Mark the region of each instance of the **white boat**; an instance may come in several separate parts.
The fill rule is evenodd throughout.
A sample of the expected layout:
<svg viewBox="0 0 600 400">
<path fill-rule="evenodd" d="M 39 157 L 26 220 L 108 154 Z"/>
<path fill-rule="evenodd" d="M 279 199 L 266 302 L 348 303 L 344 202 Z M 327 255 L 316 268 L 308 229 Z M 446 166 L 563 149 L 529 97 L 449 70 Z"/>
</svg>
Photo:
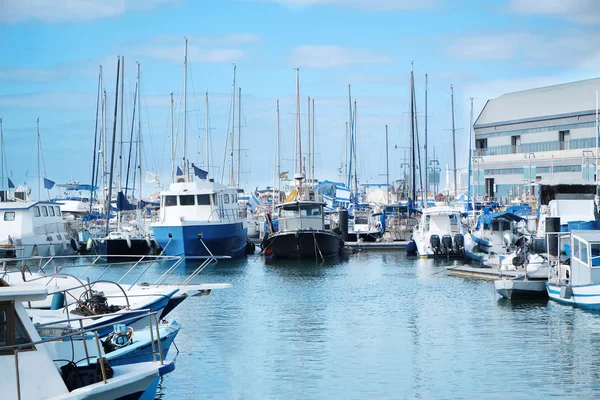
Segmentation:
<svg viewBox="0 0 600 400">
<path fill-rule="evenodd" d="M 540 280 L 530 280 L 526 278 L 526 275 L 520 275 L 516 277 L 508 279 L 502 279 L 494 281 L 496 291 L 503 297 L 510 299 L 526 299 L 547 297 L 546 288 L 546 279 Z"/>
<path fill-rule="evenodd" d="M 579 231 L 571 231 L 570 235 L 561 236 L 559 243 L 559 250 L 570 260 L 568 264 L 557 259 L 556 263 L 551 266 L 546 286 L 549 298 L 562 303 L 588 308 L 600 309 L 600 230 L 581 230 Z"/>
<path fill-rule="evenodd" d="M 423 209 L 419 223 L 413 231 L 412 237 L 413 241 L 407 245 L 407 253 L 415 252 L 422 257 L 436 257 L 442 255 L 451 256 L 449 255 L 460 256 L 464 254 L 464 250 L 466 229 L 461 222 L 461 211 L 452 207 L 444 206 L 436 206 Z"/>
<path fill-rule="evenodd" d="M 64 188 L 64 192 L 50 201 L 60 204 L 60 208 L 63 215 L 69 215 L 80 216 L 89 214 L 92 208 L 90 202 L 94 203 L 96 200 L 95 192 L 99 189 L 97 187 L 87 184 L 80 184 L 75 182 L 73 183 L 55 185 L 60 188 Z"/>
<path fill-rule="evenodd" d="M 46 298 L 47 290 L 45 286 L 8 286 L 4 281 L 0 281 L 0 307 L 5 317 L 6 339 L 0 347 L 0 384 L 3 398 L 12 399 L 112 399 L 139 398 L 158 378 L 174 369 L 174 362 L 164 364 L 163 360 L 111 367 L 104 359 L 99 359 L 96 366 L 87 356 L 87 366 L 81 366 L 71 363 L 59 370 L 55 365 L 47 346 L 48 340 L 42 340 L 29 317 L 22 303 Z M 75 335 L 81 335 L 79 331 L 72 335 L 68 333 L 60 336 L 59 340 L 70 340 Z M 101 346 L 96 336 L 96 345 Z"/>
<path fill-rule="evenodd" d="M 78 248 L 78 244 L 68 233 L 59 205 L 55 203 L 39 201 L 9 201 L 0 203 L 0 248 L 6 252 L 12 252 L 12 256 L 24 257 L 64 255 L 74 254 Z"/>
</svg>

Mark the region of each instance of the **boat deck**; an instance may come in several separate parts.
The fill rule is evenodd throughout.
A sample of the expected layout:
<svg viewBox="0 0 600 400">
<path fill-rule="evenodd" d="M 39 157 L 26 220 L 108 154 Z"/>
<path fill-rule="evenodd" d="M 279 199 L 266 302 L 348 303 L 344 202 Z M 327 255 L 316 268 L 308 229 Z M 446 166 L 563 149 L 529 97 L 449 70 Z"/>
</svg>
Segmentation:
<svg viewBox="0 0 600 400">
<path fill-rule="evenodd" d="M 494 280 L 504 277 L 515 277 L 519 275 L 523 274 L 523 272 L 515 271 L 501 271 L 497 268 L 475 267 L 466 264 L 461 266 L 455 267 L 448 267 L 447 269 L 451 274 L 464 277 L 465 277 Z"/>
</svg>

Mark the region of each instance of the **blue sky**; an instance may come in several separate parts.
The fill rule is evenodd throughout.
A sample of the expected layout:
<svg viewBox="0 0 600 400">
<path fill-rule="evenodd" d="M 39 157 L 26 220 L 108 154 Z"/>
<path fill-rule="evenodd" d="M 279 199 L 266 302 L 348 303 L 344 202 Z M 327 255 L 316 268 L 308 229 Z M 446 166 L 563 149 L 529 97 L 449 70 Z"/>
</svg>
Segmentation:
<svg viewBox="0 0 600 400">
<path fill-rule="evenodd" d="M 66 0 L 53 3 L 51 10 L 43 0 L 3 0 L 0 18 L 0 110 L 11 179 L 16 183 L 27 182 L 37 194 L 35 128 L 39 116 L 46 177 L 58 182 L 90 182 L 95 121 L 98 66 L 103 65 L 111 130 L 117 55 L 125 56 L 125 96 L 126 138 L 131 124 L 136 62 L 141 64 L 143 154 L 144 170 L 158 173 L 163 184 L 168 184 L 170 167 L 169 95 L 172 91 L 178 104 L 181 98 L 184 35 L 189 39 L 188 114 L 188 158 L 202 165 L 206 163 L 204 93 L 210 92 L 210 148 L 212 172 L 221 180 L 231 94 L 232 64 L 237 63 L 237 85 L 242 88 L 242 185 L 246 190 L 272 183 L 276 100 L 281 102 L 282 171 L 291 171 L 294 146 L 295 106 L 295 66 L 300 68 L 303 131 L 306 125 L 306 95 L 316 99 L 317 178 L 338 179 L 338 169 L 343 161 L 344 124 L 348 115 L 347 84 L 358 104 L 358 176 L 363 183 L 385 181 L 385 124 L 389 125 L 391 180 L 399 178 L 409 132 L 408 103 L 410 63 L 414 62 L 418 111 L 424 111 L 424 73 L 429 74 L 428 110 L 430 158 L 434 147 L 442 165 L 452 162 L 451 141 L 450 85 L 454 84 L 459 168 L 467 168 L 469 97 L 475 97 L 475 117 L 488 99 L 511 91 L 599 76 L 600 52 L 593 45 L 599 37 L 600 5 L 593 0 L 506 0 L 502 1 L 390 0 L 95 0 Z M 145 193 L 156 192 L 159 188 L 146 184 Z"/>
</svg>

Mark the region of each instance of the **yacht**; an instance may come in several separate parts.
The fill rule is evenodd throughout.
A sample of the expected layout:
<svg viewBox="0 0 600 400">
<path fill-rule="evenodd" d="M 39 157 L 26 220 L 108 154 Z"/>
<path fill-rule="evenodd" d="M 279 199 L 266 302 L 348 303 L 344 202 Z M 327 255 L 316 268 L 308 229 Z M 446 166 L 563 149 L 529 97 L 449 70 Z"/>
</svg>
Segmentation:
<svg viewBox="0 0 600 400">
<path fill-rule="evenodd" d="M 165 254 L 175 256 L 182 256 L 187 258 L 228 257 L 244 256 L 247 242 L 246 219 L 240 216 L 237 197 L 237 190 L 207 179 L 199 181 L 187 181 L 182 178 L 180 182 L 172 183 L 168 191 L 161 192 L 161 203 L 158 223 L 151 224 L 155 239 L 162 248 Z"/>
<path fill-rule="evenodd" d="M 423 209 L 419 223 L 414 229 L 411 242 L 407 245 L 406 249 L 407 253 L 412 254 L 416 253 L 421 257 L 437 257 L 441 255 L 450 256 L 460 256 L 464 255 L 465 238 L 464 236 L 467 232 L 461 221 L 461 211 L 455 208 L 447 206 L 436 206 Z"/>
</svg>

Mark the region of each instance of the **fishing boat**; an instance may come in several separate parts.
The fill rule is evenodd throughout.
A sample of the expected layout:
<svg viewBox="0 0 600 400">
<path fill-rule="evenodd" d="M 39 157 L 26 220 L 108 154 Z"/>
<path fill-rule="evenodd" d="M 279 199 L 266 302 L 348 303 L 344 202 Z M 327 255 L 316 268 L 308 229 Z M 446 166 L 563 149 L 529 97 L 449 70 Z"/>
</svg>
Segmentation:
<svg viewBox="0 0 600 400">
<path fill-rule="evenodd" d="M 93 361 L 87 353 L 84 358 L 86 365 L 77 364 L 73 361 L 61 367 L 57 367 L 47 347 L 49 342 L 54 340 L 67 341 L 81 335 L 83 331 L 66 332 L 55 339 L 42 339 L 36 330 L 22 303 L 47 298 L 47 288 L 42 285 L 32 286 L 10 286 L 4 281 L 0 279 L 0 306 L 6 318 L 6 340 L 0 344 L 0 362 L 3 372 L 0 377 L 0 384 L 3 389 L 3 397 L 14 399 L 35 399 L 50 398 L 73 399 L 114 399 L 139 398 L 162 376 L 174 370 L 174 362 L 166 363 L 160 357 L 155 361 L 116 366 L 112 367 L 104 357 Z M 95 335 L 95 345 L 100 346 L 98 337 Z M 83 330 L 93 334 L 94 330 Z"/>
<path fill-rule="evenodd" d="M 572 232 L 559 236 L 559 246 L 560 253 L 550 269 L 546 286 L 549 298 L 562 303 L 587 308 L 600 309 L 600 230 L 581 230 Z"/>
<path fill-rule="evenodd" d="M 315 201 L 297 200 L 274 206 L 279 225 L 277 232 L 269 234 L 262 242 L 263 250 L 268 254 L 272 254 L 276 258 L 307 259 L 324 259 L 338 255 L 344 246 L 344 242 L 341 236 L 324 228 L 323 202 Z"/>
<path fill-rule="evenodd" d="M 423 209 L 419 223 L 414 229 L 412 237 L 412 244 L 407 245 L 407 253 L 417 253 L 420 257 L 457 256 L 464 256 L 464 251 L 466 230 L 461 221 L 461 211 L 448 206 L 436 206 Z"/>
</svg>

